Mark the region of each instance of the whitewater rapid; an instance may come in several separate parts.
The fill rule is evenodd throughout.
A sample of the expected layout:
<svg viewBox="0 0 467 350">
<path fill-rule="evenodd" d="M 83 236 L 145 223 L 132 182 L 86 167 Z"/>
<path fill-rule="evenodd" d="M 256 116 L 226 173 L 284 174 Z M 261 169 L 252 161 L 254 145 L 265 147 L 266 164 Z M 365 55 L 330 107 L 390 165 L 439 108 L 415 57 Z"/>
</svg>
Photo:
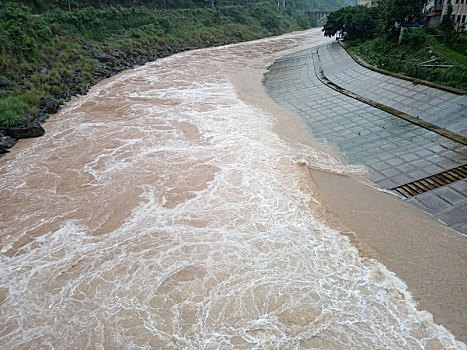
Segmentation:
<svg viewBox="0 0 467 350">
<path fill-rule="evenodd" d="M 403 282 L 376 260 L 361 258 L 347 237 L 328 227 L 321 214 L 323 210 L 314 194 L 307 166 L 345 174 L 361 174 L 365 169 L 344 164 L 336 157 L 317 148 L 289 143 L 276 132 L 277 116 L 239 98 L 232 78 L 240 69 L 261 70 L 286 51 L 325 42 L 318 31 L 308 31 L 260 41 L 182 53 L 122 73 L 93 87 L 88 94 L 72 101 L 46 123 L 47 134 L 43 138 L 21 141 L 11 154 L 0 160 L 1 211 L 0 236 L 0 342 L 3 349 L 412 349 L 465 349 L 446 328 L 435 324 L 430 313 L 418 311 Z"/>
</svg>

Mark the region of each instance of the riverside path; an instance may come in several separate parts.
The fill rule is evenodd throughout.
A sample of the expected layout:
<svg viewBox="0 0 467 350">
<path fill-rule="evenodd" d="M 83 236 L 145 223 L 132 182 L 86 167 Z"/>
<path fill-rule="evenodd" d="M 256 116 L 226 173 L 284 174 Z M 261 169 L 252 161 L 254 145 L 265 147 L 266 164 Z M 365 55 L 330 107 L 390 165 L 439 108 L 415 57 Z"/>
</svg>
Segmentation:
<svg viewBox="0 0 467 350">
<path fill-rule="evenodd" d="M 369 170 L 369 179 L 382 188 L 393 191 L 406 201 L 428 213 L 460 233 L 467 234 L 467 147 L 465 143 L 467 132 L 466 96 L 455 94 L 374 72 L 357 64 L 337 42 L 298 52 L 281 58 L 268 68 L 264 82 L 270 97 L 283 107 L 302 117 L 318 139 L 337 147 L 350 164 L 364 164 Z M 446 137 L 439 129 L 454 137 Z"/>
</svg>

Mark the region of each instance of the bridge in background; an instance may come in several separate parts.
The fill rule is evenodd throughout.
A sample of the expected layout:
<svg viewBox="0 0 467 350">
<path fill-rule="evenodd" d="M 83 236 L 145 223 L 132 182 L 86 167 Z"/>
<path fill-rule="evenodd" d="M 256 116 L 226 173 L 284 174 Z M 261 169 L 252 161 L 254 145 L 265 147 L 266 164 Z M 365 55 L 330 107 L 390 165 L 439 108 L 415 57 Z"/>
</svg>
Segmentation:
<svg viewBox="0 0 467 350">
<path fill-rule="evenodd" d="M 324 25 L 326 22 L 327 16 L 333 11 L 331 11 L 312 10 L 310 12 L 315 20 L 316 20 L 317 24 L 320 26 Z"/>
</svg>

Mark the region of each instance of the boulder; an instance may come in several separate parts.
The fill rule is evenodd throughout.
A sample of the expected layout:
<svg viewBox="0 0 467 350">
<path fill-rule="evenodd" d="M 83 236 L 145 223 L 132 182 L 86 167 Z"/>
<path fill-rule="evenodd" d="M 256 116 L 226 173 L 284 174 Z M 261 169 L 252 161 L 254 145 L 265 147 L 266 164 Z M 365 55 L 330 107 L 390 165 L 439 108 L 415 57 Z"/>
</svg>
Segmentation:
<svg viewBox="0 0 467 350">
<path fill-rule="evenodd" d="M 60 108 L 60 106 L 59 102 L 55 99 L 49 98 L 44 98 L 40 103 L 40 110 L 44 113 L 49 114 L 53 114 L 57 112 Z"/>
<path fill-rule="evenodd" d="M 101 62 L 111 62 L 116 59 L 112 56 L 102 52 L 99 52 L 94 54 L 94 58 Z"/>
<path fill-rule="evenodd" d="M 8 149 L 9 148 L 13 147 L 16 143 L 18 141 L 9 136 L 5 136 L 0 130 L 0 153 L 5 153 L 9 152 Z"/>
<path fill-rule="evenodd" d="M 6 88 L 10 85 L 9 81 L 5 80 L 0 80 L 0 89 L 5 88 Z"/>
<path fill-rule="evenodd" d="M 112 70 L 105 66 L 98 66 L 96 72 L 94 72 L 94 76 L 98 78 L 107 78 L 112 76 Z"/>
<path fill-rule="evenodd" d="M 45 131 L 37 120 L 32 121 L 26 124 L 13 127 L 6 128 L 6 134 L 10 137 L 16 139 L 28 138 L 32 137 L 36 137 L 44 135 Z"/>
</svg>

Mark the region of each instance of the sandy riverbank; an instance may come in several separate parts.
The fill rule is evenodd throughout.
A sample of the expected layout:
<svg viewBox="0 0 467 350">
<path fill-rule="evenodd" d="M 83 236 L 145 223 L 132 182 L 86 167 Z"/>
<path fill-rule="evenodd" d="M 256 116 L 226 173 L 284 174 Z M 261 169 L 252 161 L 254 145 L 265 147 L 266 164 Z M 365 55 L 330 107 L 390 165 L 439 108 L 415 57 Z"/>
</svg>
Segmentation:
<svg viewBox="0 0 467 350">
<path fill-rule="evenodd" d="M 467 342 L 467 303 L 465 299 L 467 292 L 467 238 L 437 222 L 432 218 L 409 205 L 393 195 L 379 191 L 366 184 L 366 180 L 358 177 L 342 176 L 317 170 L 310 167 L 310 184 L 314 195 L 325 207 L 322 217 L 331 226 L 348 235 L 363 257 L 376 258 L 403 280 L 419 305 L 419 309 L 432 313 L 436 322 L 446 327 L 461 341 Z M 256 105 L 277 116 L 278 122 L 276 129 L 283 139 L 294 144 L 309 144 L 340 156 L 326 146 L 317 144 L 310 131 L 298 117 L 282 108 L 269 99 L 261 82 L 264 70 L 272 61 L 273 57 L 269 57 L 269 62 L 264 58 L 259 61 L 256 69 L 245 68 L 232 77 L 240 97 L 247 102 Z M 305 41 L 302 46 L 290 50 L 280 55 L 305 49 L 309 46 Z M 311 35 L 320 35 L 318 31 L 313 31 Z"/>
</svg>

